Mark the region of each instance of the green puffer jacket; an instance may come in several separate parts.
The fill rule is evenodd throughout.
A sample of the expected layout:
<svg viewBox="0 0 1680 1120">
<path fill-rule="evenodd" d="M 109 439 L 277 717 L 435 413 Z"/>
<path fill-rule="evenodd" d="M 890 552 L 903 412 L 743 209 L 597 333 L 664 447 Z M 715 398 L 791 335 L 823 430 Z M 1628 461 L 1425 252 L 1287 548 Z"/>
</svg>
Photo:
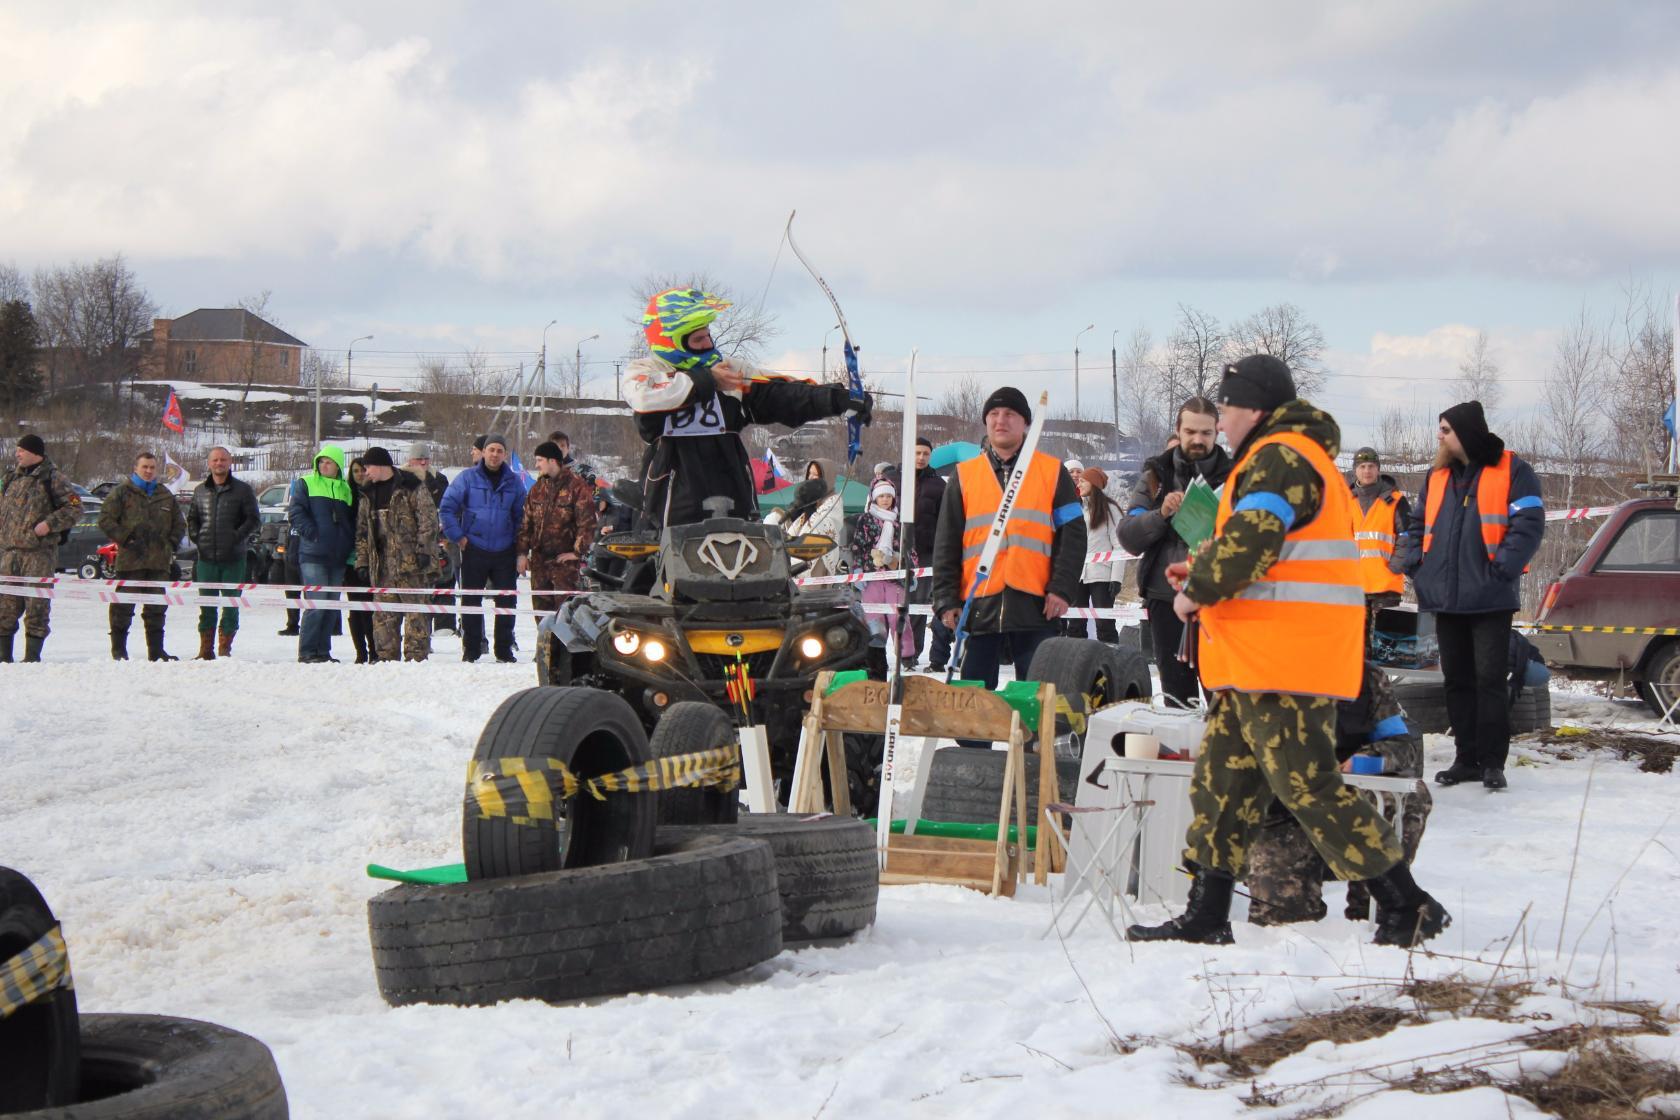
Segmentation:
<svg viewBox="0 0 1680 1120">
<path fill-rule="evenodd" d="M 119 546 L 114 567 L 118 573 L 140 570 L 151 571 L 168 571 L 186 530 L 184 514 L 174 494 L 159 482 L 149 495 L 131 478 L 107 495 L 97 522 L 98 528 Z"/>
</svg>

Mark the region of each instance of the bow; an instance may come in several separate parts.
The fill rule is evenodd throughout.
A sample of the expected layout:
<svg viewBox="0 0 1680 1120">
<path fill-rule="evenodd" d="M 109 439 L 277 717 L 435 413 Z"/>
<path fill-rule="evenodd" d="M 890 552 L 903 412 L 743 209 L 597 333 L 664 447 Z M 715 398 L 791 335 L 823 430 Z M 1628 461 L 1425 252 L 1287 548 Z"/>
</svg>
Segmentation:
<svg viewBox="0 0 1680 1120">
<path fill-rule="evenodd" d="M 864 390 L 857 355 L 857 348 L 852 341 L 844 314 L 830 286 L 799 248 L 791 232 L 796 211 L 791 211 L 784 234 L 786 241 L 796 256 L 820 287 L 832 306 L 844 340 L 844 354 L 848 375 L 849 396 L 856 401 L 863 400 Z M 854 463 L 861 449 L 861 423 L 855 414 L 847 418 L 847 467 Z"/>
</svg>

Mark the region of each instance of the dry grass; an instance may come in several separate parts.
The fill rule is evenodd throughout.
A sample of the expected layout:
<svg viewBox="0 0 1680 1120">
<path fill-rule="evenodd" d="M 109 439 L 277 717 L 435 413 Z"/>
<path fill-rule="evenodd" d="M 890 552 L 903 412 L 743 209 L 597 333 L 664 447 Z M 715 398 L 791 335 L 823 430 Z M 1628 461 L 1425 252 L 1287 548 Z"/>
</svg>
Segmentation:
<svg viewBox="0 0 1680 1120">
<path fill-rule="evenodd" d="M 1343 1045 L 1382 1037 L 1397 1028 L 1449 1018 L 1482 1018 L 1505 1022 L 1545 1020 L 1550 1015 L 1521 1013 L 1521 1003 L 1535 993 L 1535 983 L 1523 980 L 1489 982 L 1457 977 L 1379 982 L 1379 999 L 1262 1024 L 1262 1032 L 1235 1046 L 1232 1032 L 1179 1048 L 1202 1069 L 1220 1068 L 1216 1080 L 1192 1082 L 1208 1089 L 1246 1084 L 1245 1103 L 1255 1107 L 1277 1107 L 1292 1103 L 1307 1108 L 1292 1117 L 1333 1117 L 1362 1097 L 1396 1088 L 1434 1095 L 1490 1085 L 1566 1120 L 1608 1120 L 1649 1116 L 1638 1107 L 1651 1096 L 1680 1092 L 1680 1067 L 1642 1057 L 1622 1040 L 1635 1035 L 1667 1035 L 1676 1018 L 1660 1006 L 1643 1001 L 1583 1002 L 1603 1022 L 1538 1028 L 1506 1041 L 1332 1074 L 1314 1081 L 1280 1086 L 1259 1079 L 1271 1065 L 1320 1041 Z M 1564 1066 L 1551 1074 L 1517 1073 L 1520 1054 L 1539 1051 L 1567 1054 Z M 1325 1100 L 1319 1094 L 1344 1094 L 1353 1087 L 1354 1095 Z"/>
<path fill-rule="evenodd" d="M 1582 728 L 1565 726 L 1540 738 L 1541 745 L 1552 749 L 1560 760 L 1571 760 L 1591 751 L 1610 751 L 1620 760 L 1637 760 L 1642 773 L 1670 773 L 1680 752 L 1680 741 L 1656 735 L 1606 728 Z"/>
</svg>

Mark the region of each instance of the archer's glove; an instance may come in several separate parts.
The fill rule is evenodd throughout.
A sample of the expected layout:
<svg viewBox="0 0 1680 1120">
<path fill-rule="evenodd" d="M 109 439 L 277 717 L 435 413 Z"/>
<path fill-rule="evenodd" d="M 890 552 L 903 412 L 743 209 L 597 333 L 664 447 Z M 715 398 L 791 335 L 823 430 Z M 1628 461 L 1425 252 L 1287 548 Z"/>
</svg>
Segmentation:
<svg viewBox="0 0 1680 1120">
<path fill-rule="evenodd" d="M 853 398 L 848 390 L 842 386 L 834 386 L 831 390 L 835 395 L 834 407 L 837 415 L 849 417 L 855 416 L 863 425 L 870 425 L 872 418 L 872 397 L 865 391 L 860 398 Z"/>
</svg>

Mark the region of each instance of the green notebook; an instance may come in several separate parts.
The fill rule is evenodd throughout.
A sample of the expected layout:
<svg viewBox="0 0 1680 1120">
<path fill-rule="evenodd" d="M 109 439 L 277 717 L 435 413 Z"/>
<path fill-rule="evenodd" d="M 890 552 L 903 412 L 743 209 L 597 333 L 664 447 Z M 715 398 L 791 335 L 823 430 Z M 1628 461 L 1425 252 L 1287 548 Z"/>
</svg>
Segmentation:
<svg viewBox="0 0 1680 1120">
<path fill-rule="evenodd" d="M 1198 475 L 1186 489 L 1184 498 L 1178 511 L 1172 519 L 1172 527 L 1193 553 L 1202 543 L 1213 535 L 1219 501 L 1217 493 Z"/>
</svg>

